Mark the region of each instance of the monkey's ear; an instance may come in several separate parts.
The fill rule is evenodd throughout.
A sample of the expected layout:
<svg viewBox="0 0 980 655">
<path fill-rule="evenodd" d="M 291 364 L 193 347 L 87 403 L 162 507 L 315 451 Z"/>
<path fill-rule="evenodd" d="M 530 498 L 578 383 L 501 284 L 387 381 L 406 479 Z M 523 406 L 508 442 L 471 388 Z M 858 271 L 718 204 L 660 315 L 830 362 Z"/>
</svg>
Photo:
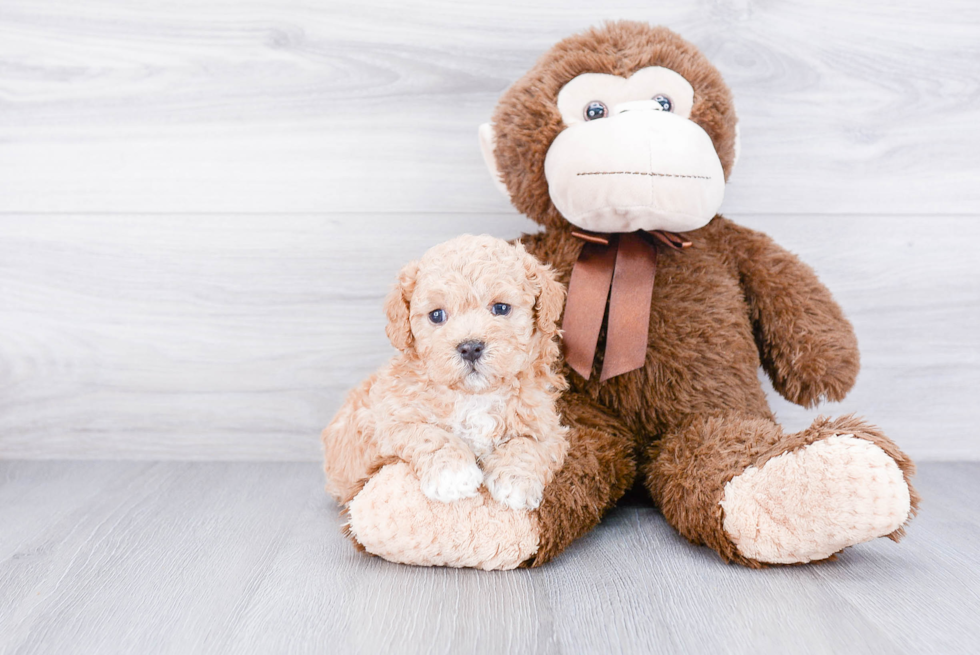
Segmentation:
<svg viewBox="0 0 980 655">
<path fill-rule="evenodd" d="M 484 123 L 479 128 L 478 132 L 481 152 L 496 187 L 506 198 L 510 199 L 510 195 L 500 175 L 497 165 L 494 152 L 495 151 L 496 139 L 493 127 L 490 123 Z"/>
<path fill-rule="evenodd" d="M 389 322 L 386 328 L 386 334 L 395 348 L 403 352 L 414 346 L 414 337 L 411 330 L 410 317 L 410 302 L 414 289 L 419 268 L 419 262 L 413 261 L 403 267 L 398 276 L 398 281 L 388 294 L 384 304 L 384 309 Z"/>
</svg>

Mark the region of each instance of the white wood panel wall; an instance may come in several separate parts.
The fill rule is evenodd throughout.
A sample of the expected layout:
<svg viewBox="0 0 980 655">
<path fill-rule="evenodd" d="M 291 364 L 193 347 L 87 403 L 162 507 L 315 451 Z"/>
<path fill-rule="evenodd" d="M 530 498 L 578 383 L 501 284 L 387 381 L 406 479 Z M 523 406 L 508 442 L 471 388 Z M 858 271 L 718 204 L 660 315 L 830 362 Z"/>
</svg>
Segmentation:
<svg viewBox="0 0 980 655">
<path fill-rule="evenodd" d="M 319 431 L 337 407 L 345 390 L 389 356 L 379 302 L 399 265 L 441 240 L 468 231 L 511 237 L 532 228 L 493 188 L 482 165 L 474 134 L 500 95 L 554 40 L 607 18 L 634 18 L 668 25 L 699 45 L 718 65 L 735 92 L 742 128 L 742 154 L 722 210 L 733 219 L 767 231 L 814 266 L 856 322 L 865 364 L 857 387 L 845 403 L 819 411 L 865 413 L 919 458 L 980 458 L 980 271 L 974 254 L 980 233 L 980 5 L 971 0 L 888 2 L 558 2 L 334 2 L 190 0 L 165 2 L 3 0 L 0 4 L 0 457 L 317 459 Z M 815 415 L 773 398 L 777 413 L 793 428 Z"/>
</svg>

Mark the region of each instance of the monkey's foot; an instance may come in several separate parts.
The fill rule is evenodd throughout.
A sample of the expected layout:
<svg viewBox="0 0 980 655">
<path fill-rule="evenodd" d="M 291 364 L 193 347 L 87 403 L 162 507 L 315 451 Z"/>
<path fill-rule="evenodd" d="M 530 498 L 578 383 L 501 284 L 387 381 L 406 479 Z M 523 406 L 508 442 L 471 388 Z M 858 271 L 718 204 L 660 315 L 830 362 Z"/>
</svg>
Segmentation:
<svg viewBox="0 0 980 655">
<path fill-rule="evenodd" d="M 876 444 L 851 434 L 831 436 L 799 449 L 771 458 L 759 467 L 750 467 L 727 483 L 721 505 L 724 511 L 724 529 L 743 556 L 765 563 L 799 563 L 825 559 L 849 546 L 883 536 L 898 536 L 912 509 L 909 487 L 896 461 Z"/>
<path fill-rule="evenodd" d="M 538 552 L 539 530 L 536 515 L 527 511 L 514 511 L 492 499 L 485 488 L 481 487 L 477 496 L 447 503 L 431 500 L 422 493 L 419 480 L 406 463 L 385 465 L 347 505 L 348 522 L 346 528 L 350 537 L 368 552 L 390 561 L 412 565 L 480 568 L 486 570 L 515 568 Z"/>
</svg>

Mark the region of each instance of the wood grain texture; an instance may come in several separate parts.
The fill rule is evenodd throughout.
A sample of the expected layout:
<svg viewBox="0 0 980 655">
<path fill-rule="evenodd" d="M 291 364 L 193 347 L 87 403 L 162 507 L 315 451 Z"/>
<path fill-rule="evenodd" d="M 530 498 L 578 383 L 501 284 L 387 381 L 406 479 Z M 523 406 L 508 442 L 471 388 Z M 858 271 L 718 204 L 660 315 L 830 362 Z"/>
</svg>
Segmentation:
<svg viewBox="0 0 980 655">
<path fill-rule="evenodd" d="M 133 2 L 5 0 L 0 7 L 0 380 L 0 457 L 159 458 L 317 460 L 317 435 L 350 387 L 391 353 L 383 336 L 380 300 L 398 266 L 435 243 L 467 231 L 509 236 L 534 228 L 493 190 L 476 146 L 475 127 L 487 119 L 500 93 L 558 38 L 613 17 L 667 24 L 698 44 L 723 72 L 737 95 L 744 147 L 723 208 L 730 216 L 767 231 L 811 262 L 840 299 L 859 330 L 865 366 L 858 385 L 846 402 L 822 411 L 865 413 L 919 458 L 979 458 L 974 391 L 980 382 L 980 281 L 970 244 L 980 235 L 980 6 L 971 0 L 843 2 L 614 2 L 475 3 L 444 0 L 303 3 L 298 0 Z M 815 416 L 771 395 L 780 417 L 797 429 Z"/>
<path fill-rule="evenodd" d="M 980 519 L 975 503 L 980 477 L 980 464 L 930 463 L 922 466 L 916 482 L 924 497 L 923 510 L 900 545 L 881 539 L 849 550 L 834 563 L 753 571 L 722 563 L 712 551 L 687 544 L 641 499 L 623 505 L 555 561 L 540 569 L 499 572 L 404 567 L 358 553 L 339 534 L 337 509 L 325 496 L 318 466 L 302 463 L 7 462 L 0 468 L 0 654 L 137 652 L 144 653 L 380 653 L 852 653 L 973 653 L 980 637 L 977 556 Z"/>
<path fill-rule="evenodd" d="M 399 267 L 439 241 L 467 231 L 513 237 L 534 225 L 511 215 L 374 215 L 308 216 L 6 216 L 0 223 L 0 436 L 0 458 L 132 458 L 317 460 L 320 456 L 318 436 L 350 387 L 381 365 L 393 353 L 385 336 L 381 302 Z M 980 274 L 972 253 L 980 234 L 977 217 L 800 216 L 784 218 L 749 216 L 734 218 L 770 234 L 813 266 L 855 323 L 862 349 L 863 373 L 847 401 L 807 412 L 770 394 L 776 411 L 790 428 L 801 429 L 820 413 L 859 412 L 878 424 L 915 458 L 980 458 L 976 429 L 980 413 L 975 397 L 980 378 Z"/>
<path fill-rule="evenodd" d="M 550 0 L 538 3 L 440 0 L 306 3 L 299 0 L 132 2 L 116 0 L 5 0 L 0 9 L 0 212 L 509 212 L 509 204 L 493 189 L 478 152 L 475 128 L 489 117 L 499 94 L 559 38 L 614 17 L 666 24 L 699 45 L 724 74 L 735 93 L 741 118 L 743 153 L 723 206 L 727 213 L 855 213 L 924 214 L 980 213 L 980 6 L 972 0 L 785 1 L 724 0 L 719 2 Z"/>
</svg>

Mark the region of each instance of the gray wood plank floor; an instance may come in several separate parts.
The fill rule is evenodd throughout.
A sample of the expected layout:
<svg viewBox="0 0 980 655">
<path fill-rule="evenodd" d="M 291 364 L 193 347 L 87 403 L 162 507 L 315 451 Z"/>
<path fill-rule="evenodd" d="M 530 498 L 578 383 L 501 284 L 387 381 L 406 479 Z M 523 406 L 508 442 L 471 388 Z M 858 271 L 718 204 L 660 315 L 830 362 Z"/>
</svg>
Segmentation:
<svg viewBox="0 0 980 655">
<path fill-rule="evenodd" d="M 625 503 L 559 559 L 540 569 L 497 573 L 403 567 L 358 553 L 339 535 L 337 507 L 323 495 L 319 467 L 310 463 L 181 463 L 0 461 L 0 653 L 386 652 L 391 653 L 976 653 L 980 610 L 980 513 L 977 509 L 980 463 L 927 463 L 916 479 L 924 498 L 923 510 L 900 545 L 884 540 L 854 547 L 837 561 L 821 565 L 753 571 L 723 564 L 711 551 L 686 544 L 640 499 Z"/>
</svg>

